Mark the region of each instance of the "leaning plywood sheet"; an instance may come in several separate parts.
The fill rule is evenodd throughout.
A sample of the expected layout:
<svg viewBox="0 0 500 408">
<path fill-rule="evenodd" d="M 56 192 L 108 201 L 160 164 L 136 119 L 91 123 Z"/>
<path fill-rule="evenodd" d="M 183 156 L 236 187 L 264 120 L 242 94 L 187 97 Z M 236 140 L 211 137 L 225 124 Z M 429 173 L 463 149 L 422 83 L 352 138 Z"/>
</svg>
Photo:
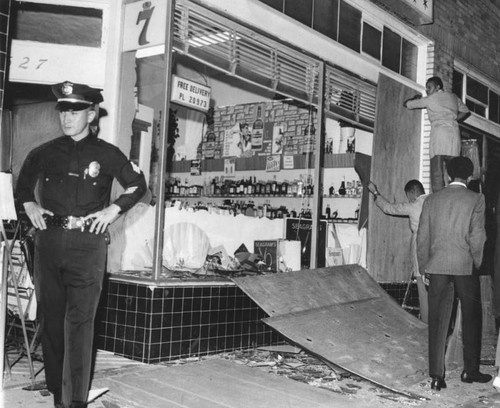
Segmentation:
<svg viewBox="0 0 500 408">
<path fill-rule="evenodd" d="M 273 317 L 263 320 L 270 326 L 305 349 L 342 368 L 385 387 L 402 392 L 427 377 L 427 357 L 426 342 L 427 330 L 426 326 L 398 307 L 398 305 L 383 298 L 376 298 L 344 304 L 335 305 L 313 310 Z"/>
<path fill-rule="evenodd" d="M 341 266 L 268 275 L 257 277 L 243 277 L 233 278 L 234 282 L 270 316 L 280 315 L 293 312 L 297 312 L 326 306 L 382 296 L 387 296 L 386 292 L 367 273 L 363 268 L 357 265 L 344 265 Z"/>
<path fill-rule="evenodd" d="M 272 317 L 264 320 L 270 326 L 298 345 L 329 362 L 387 388 L 404 393 L 411 386 L 425 379 L 427 375 L 427 326 L 418 319 L 405 311 L 372 279 L 364 269 L 356 265 L 343 266 L 249 278 L 234 278 L 235 283 Z"/>
</svg>

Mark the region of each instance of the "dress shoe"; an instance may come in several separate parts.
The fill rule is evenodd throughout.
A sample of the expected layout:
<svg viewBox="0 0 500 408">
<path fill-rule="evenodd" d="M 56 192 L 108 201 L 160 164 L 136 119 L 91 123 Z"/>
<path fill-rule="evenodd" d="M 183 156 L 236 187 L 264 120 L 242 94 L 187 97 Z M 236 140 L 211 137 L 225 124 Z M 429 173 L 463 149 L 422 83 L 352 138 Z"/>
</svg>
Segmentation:
<svg viewBox="0 0 500 408">
<path fill-rule="evenodd" d="M 488 374 L 484 374 L 478 371 L 476 372 L 468 373 L 464 370 L 461 375 L 461 381 L 467 383 L 471 383 L 475 382 L 482 383 L 486 383 L 492 380 L 492 376 Z"/>
<path fill-rule="evenodd" d="M 443 388 L 447 388 L 446 382 L 442 378 L 438 377 L 432 377 L 431 384 L 431 389 L 433 389 L 437 391 L 439 391 Z"/>
</svg>

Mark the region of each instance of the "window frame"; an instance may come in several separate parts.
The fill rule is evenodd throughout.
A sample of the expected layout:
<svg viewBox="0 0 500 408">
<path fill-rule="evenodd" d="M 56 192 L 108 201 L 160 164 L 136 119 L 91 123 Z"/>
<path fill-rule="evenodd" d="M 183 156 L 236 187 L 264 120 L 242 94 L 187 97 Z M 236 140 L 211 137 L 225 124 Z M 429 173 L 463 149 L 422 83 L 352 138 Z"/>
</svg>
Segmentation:
<svg viewBox="0 0 500 408">
<path fill-rule="evenodd" d="M 490 120 L 490 92 L 495 93 L 498 97 L 500 102 L 500 86 L 495 84 L 488 78 L 470 68 L 467 64 L 456 61 L 452 69 L 463 76 L 462 87 L 462 94 L 461 98 L 464 103 L 467 103 L 467 100 L 475 104 L 485 108 L 485 116 L 475 112 L 473 113 L 495 124 L 500 125 L 500 112 L 496 112 L 499 118 L 498 122 Z M 486 87 L 488 91 L 488 105 L 467 94 L 467 87 L 468 77 Z"/>
</svg>

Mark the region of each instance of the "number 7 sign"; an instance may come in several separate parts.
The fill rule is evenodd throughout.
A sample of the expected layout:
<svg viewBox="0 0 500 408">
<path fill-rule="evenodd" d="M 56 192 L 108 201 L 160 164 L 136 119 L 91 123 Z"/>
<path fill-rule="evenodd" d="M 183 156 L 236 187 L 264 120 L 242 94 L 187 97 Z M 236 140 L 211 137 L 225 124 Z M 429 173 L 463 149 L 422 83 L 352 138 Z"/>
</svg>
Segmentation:
<svg viewBox="0 0 500 408">
<path fill-rule="evenodd" d="M 123 51 L 127 51 L 136 50 L 142 48 L 164 44 L 165 39 L 166 19 L 166 10 L 167 2 L 163 0 L 147 0 L 149 1 L 137 2 L 128 4 L 125 9 L 123 47 Z"/>
</svg>

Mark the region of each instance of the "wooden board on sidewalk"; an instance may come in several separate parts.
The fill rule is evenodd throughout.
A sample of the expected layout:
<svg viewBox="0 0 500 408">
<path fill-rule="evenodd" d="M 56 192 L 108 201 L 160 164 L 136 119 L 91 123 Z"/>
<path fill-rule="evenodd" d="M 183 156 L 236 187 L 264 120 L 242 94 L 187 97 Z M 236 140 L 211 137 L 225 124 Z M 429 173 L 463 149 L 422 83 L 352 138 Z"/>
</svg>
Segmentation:
<svg viewBox="0 0 500 408">
<path fill-rule="evenodd" d="M 127 407 L 170 408 L 168 407 L 185 408 L 257 407 L 262 408 L 325 408 L 334 406 L 343 407 L 369 408 L 365 405 L 359 405 L 359 401 L 325 390 L 233 362 L 220 359 L 213 359 L 176 366 L 143 366 L 123 374 L 107 378 L 104 383 L 110 388 L 109 394 L 115 399 L 119 398 L 118 402 L 123 401 Z"/>
</svg>

